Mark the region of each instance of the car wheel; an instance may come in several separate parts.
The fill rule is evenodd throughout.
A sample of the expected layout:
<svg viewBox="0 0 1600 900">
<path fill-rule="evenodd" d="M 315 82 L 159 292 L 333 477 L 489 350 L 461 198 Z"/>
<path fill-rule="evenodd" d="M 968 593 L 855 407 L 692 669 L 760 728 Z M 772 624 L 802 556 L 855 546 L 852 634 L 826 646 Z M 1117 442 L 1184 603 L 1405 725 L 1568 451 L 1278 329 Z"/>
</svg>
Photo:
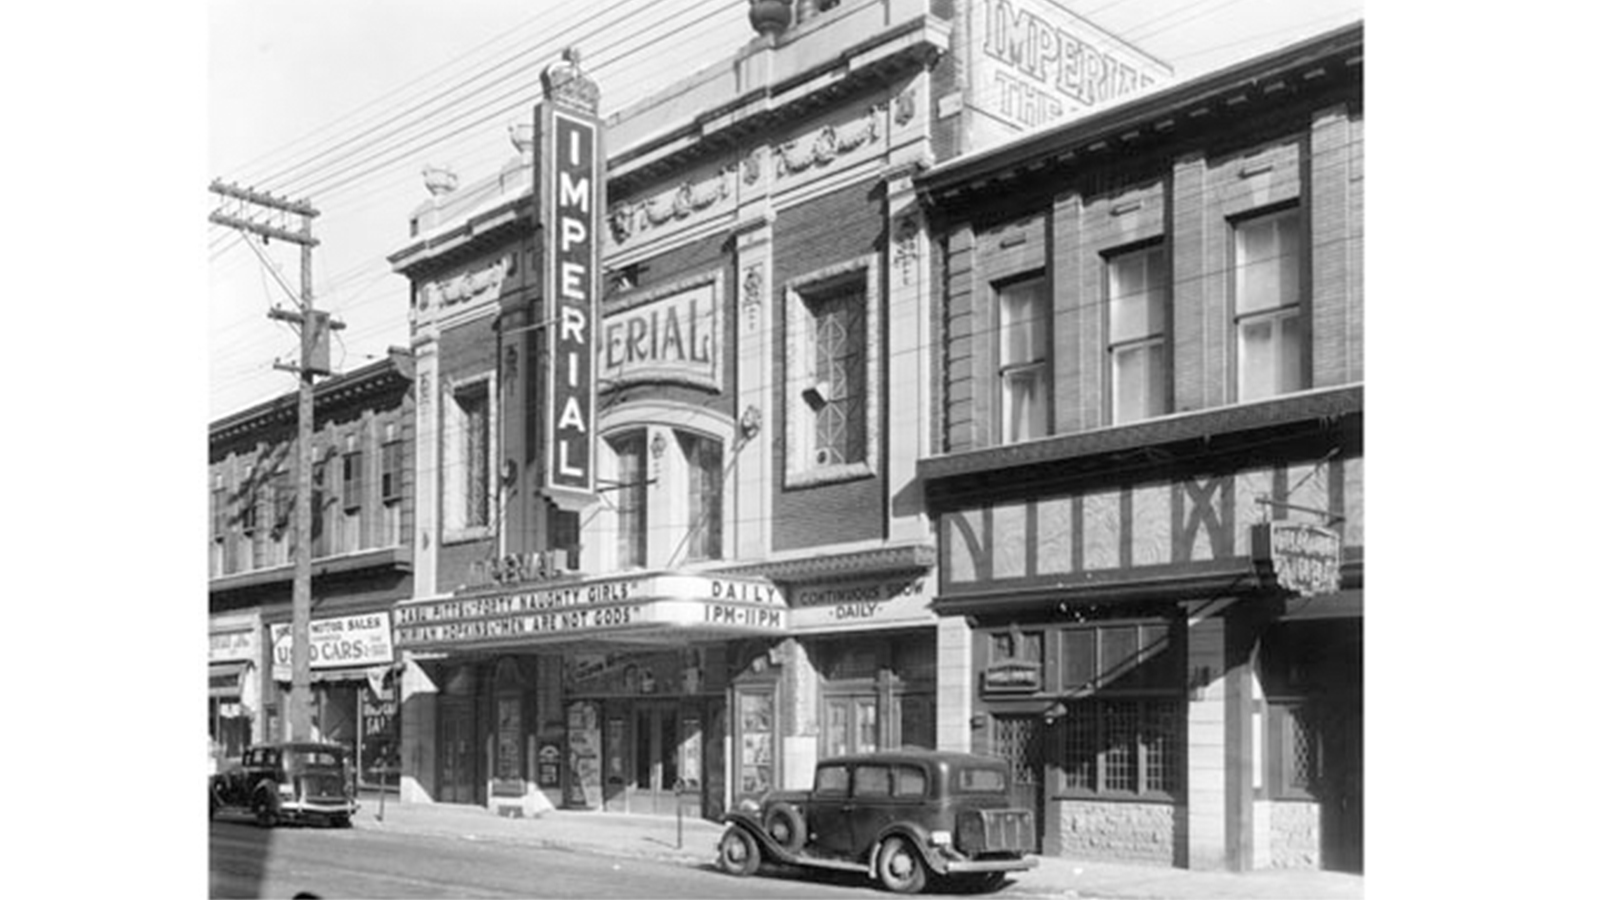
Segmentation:
<svg viewBox="0 0 1600 900">
<path fill-rule="evenodd" d="M 878 876 L 883 885 L 892 892 L 908 894 L 920 892 L 926 884 L 927 872 L 916 846 L 904 837 L 894 836 L 885 840 L 878 856 Z"/>
<path fill-rule="evenodd" d="M 278 822 L 279 817 L 275 790 L 275 786 L 268 783 L 258 790 L 254 798 L 253 809 L 257 824 L 262 827 L 269 828 L 274 827 Z"/>
<path fill-rule="evenodd" d="M 743 877 L 754 874 L 759 867 L 761 860 L 759 848 L 754 837 L 743 828 L 736 826 L 729 828 L 721 839 L 718 856 L 720 867 L 732 875 Z"/>
<path fill-rule="evenodd" d="M 791 852 L 798 852 L 806 845 L 807 835 L 804 821 L 800 811 L 788 803 L 776 803 L 767 814 L 763 823 L 766 831 L 778 845 Z"/>
</svg>

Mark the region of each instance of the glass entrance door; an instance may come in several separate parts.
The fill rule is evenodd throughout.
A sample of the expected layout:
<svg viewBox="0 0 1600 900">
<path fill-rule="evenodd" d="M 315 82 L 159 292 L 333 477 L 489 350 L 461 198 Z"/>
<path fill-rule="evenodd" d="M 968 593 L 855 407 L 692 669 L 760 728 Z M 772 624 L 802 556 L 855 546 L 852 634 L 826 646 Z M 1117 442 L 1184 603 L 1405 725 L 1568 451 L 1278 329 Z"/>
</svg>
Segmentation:
<svg viewBox="0 0 1600 900">
<path fill-rule="evenodd" d="M 441 698 L 439 710 L 439 764 L 440 770 L 439 801 L 447 803 L 479 803 L 478 779 L 473 746 L 473 707 L 471 699 L 457 698 Z"/>
<path fill-rule="evenodd" d="M 681 777 L 685 741 L 679 707 L 675 705 L 641 704 L 635 706 L 632 721 L 632 778 L 629 789 L 628 810 L 633 813 L 672 815 L 676 812 L 677 794 L 675 790 Z M 698 782 L 699 773 L 693 773 L 692 777 Z"/>
</svg>

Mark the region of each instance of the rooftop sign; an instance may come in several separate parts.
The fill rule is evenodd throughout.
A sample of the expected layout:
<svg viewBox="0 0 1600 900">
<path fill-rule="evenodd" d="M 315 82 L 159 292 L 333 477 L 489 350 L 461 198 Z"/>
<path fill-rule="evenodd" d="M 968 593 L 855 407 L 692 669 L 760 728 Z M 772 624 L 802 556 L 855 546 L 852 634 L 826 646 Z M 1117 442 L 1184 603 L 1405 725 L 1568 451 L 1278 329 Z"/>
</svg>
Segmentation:
<svg viewBox="0 0 1600 900">
<path fill-rule="evenodd" d="M 1067 11 L 1053 0 L 984 0 L 970 5 L 970 106 L 990 121 L 992 134 L 1008 133 L 1045 124 L 1091 110 L 1171 78 L 1168 67 Z M 993 124 L 1007 126 L 995 132 Z"/>
</svg>

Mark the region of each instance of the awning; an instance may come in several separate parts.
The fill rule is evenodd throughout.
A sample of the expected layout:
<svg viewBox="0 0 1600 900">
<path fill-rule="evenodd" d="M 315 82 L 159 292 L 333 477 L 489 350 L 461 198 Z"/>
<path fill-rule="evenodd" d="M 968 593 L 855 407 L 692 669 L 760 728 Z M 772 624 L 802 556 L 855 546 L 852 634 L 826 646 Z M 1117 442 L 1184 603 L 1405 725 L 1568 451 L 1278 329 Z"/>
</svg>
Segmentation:
<svg viewBox="0 0 1600 900">
<path fill-rule="evenodd" d="M 209 696 L 216 698 L 238 698 L 243 694 L 242 683 L 245 673 L 252 663 L 244 662 L 231 662 L 229 663 L 214 663 L 209 666 Z"/>
</svg>

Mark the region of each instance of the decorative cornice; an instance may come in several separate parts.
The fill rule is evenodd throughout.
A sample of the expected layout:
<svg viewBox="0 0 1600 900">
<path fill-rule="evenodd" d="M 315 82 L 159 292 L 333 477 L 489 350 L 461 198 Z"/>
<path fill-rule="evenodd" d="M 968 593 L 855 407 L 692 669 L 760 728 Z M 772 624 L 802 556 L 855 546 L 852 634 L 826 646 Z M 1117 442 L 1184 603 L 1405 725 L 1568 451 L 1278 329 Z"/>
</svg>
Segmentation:
<svg viewBox="0 0 1600 900">
<path fill-rule="evenodd" d="M 1153 135 L 1170 144 L 1190 121 L 1203 128 L 1221 112 L 1259 117 L 1263 105 L 1281 109 L 1291 94 L 1307 91 L 1361 90 L 1364 26 L 1360 20 L 1295 44 L 1189 80 L 1182 81 L 984 151 L 968 154 L 939 165 L 917 179 L 919 190 L 931 205 L 956 207 L 993 198 L 998 188 L 1033 184 L 1032 174 L 1044 168 L 1089 160 L 1120 158 Z"/>
<path fill-rule="evenodd" d="M 389 357 L 348 373 L 331 378 L 315 386 L 313 397 L 314 409 L 319 416 L 325 415 L 330 408 L 391 391 L 403 391 L 411 382 L 414 375 L 414 364 L 408 352 L 391 348 Z M 298 391 L 285 393 L 266 402 L 216 420 L 210 426 L 209 442 L 215 445 L 261 429 L 293 422 L 298 412 Z"/>
<path fill-rule="evenodd" d="M 312 559 L 313 578 L 331 574 L 392 569 L 401 572 L 411 572 L 413 552 L 409 544 Z M 279 583 L 288 584 L 292 582 L 295 566 L 291 563 L 212 578 L 209 582 L 209 592 L 213 594 Z"/>
<path fill-rule="evenodd" d="M 932 544 L 915 544 L 833 554 L 822 554 L 787 560 L 777 560 L 735 565 L 718 570 L 731 574 L 760 575 L 777 582 L 806 582 L 849 578 L 931 568 L 937 561 L 937 550 Z"/>
<path fill-rule="evenodd" d="M 1264 401 L 1231 405 L 1016 444 L 918 460 L 918 475 L 930 488 L 942 481 L 1027 466 L 1068 462 L 1087 463 L 1110 454 L 1142 450 L 1189 440 L 1207 441 L 1216 437 L 1307 422 L 1329 422 L 1362 413 L 1363 385 L 1354 385 L 1300 393 Z"/>
</svg>

